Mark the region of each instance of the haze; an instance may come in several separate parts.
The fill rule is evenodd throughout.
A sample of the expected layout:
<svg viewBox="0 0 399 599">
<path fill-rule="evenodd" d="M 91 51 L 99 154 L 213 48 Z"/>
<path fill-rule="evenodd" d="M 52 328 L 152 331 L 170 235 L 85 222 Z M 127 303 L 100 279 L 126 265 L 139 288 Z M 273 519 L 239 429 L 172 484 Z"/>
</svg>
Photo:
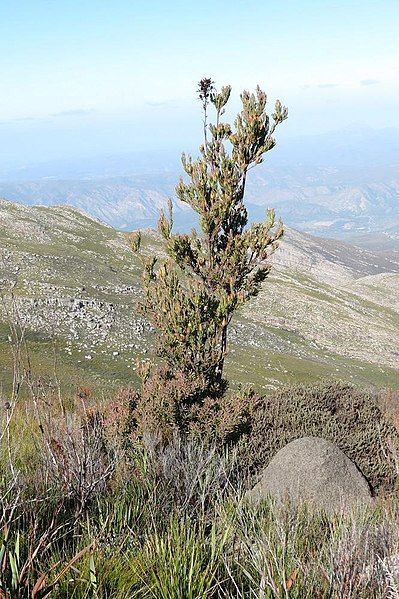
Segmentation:
<svg viewBox="0 0 399 599">
<path fill-rule="evenodd" d="M 65 1 L 22 0 L 18 2 L 3 0 L 0 6 L 0 50 L 2 57 L 0 68 L 0 168 L 19 167 L 37 162 L 128 152 L 179 150 L 197 145 L 201 126 L 200 108 L 195 96 L 197 80 L 209 75 L 219 84 L 232 83 L 236 97 L 243 88 L 254 88 L 259 82 L 273 101 L 277 96 L 290 107 L 290 117 L 282 134 L 284 138 L 358 127 L 394 128 L 399 126 L 397 99 L 399 90 L 397 57 L 399 53 L 399 3 L 395 1 L 300 1 L 273 2 L 247 1 L 191 2 L 151 0 L 146 2 L 116 0 L 111 3 L 105 0 Z"/>
</svg>

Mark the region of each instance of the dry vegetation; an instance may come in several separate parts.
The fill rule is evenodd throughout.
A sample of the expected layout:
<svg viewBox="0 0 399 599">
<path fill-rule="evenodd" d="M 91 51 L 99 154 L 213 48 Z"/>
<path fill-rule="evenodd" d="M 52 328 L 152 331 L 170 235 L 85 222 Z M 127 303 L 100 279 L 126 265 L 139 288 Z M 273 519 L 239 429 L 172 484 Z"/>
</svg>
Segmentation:
<svg viewBox="0 0 399 599">
<path fill-rule="evenodd" d="M 245 493 L 259 464 L 255 460 L 248 471 L 246 457 L 257 450 L 254 423 L 249 417 L 247 429 L 238 444 L 226 443 L 222 450 L 209 440 L 200 440 L 196 431 L 184 438 L 176 436 L 166 444 L 150 433 L 138 436 L 129 432 L 129 405 L 135 398 L 129 390 L 121 390 L 112 401 L 93 397 L 89 388 L 80 388 L 68 399 L 57 393 L 48 394 L 26 371 L 21 384 L 29 388 L 30 401 L 14 396 L 1 409 L 1 504 L 0 597 L 120 597 L 199 598 L 245 597 L 262 598 L 293 597 L 399 597 L 399 507 L 393 486 L 392 470 L 380 470 L 380 492 L 371 510 L 350 514 L 314 513 L 304 505 L 298 508 L 288 504 L 278 510 L 270 500 L 256 508 L 245 501 Z M 357 430 L 353 430 L 352 440 L 357 462 L 370 457 L 369 445 L 353 442 L 366 434 L 379 409 L 364 401 L 369 396 L 347 385 L 287 388 L 265 399 L 252 397 L 257 431 L 269 452 L 277 448 L 268 428 L 270 402 L 274 402 L 273 418 L 284 425 L 280 432 L 283 440 L 302 435 L 302 427 L 312 422 L 321 426 L 325 399 L 331 407 L 339 397 L 357 413 Z M 392 435 L 380 436 L 381 450 L 395 469 L 395 430 L 379 411 L 378 416 Z M 312 414 L 307 420 L 292 418 L 292 406 L 306 401 Z M 354 416 L 346 419 L 337 411 L 337 427 L 342 426 L 342 443 L 346 427 L 354 427 Z M 385 404 L 396 414 L 397 397 L 384 395 Z"/>
</svg>

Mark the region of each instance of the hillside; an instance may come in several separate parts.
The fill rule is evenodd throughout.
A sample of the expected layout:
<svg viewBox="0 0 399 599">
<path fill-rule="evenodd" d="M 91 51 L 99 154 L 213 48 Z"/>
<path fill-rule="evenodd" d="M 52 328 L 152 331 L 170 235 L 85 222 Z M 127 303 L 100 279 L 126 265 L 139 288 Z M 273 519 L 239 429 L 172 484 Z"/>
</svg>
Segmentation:
<svg viewBox="0 0 399 599">
<path fill-rule="evenodd" d="M 391 164 L 387 166 L 375 165 L 362 167 L 358 166 L 302 166 L 290 169 L 272 168 L 264 166 L 253 173 L 248 190 L 248 201 L 254 204 L 253 210 L 255 217 L 264 206 L 274 205 L 286 221 L 300 229 L 312 233 L 351 240 L 355 236 L 363 235 L 369 232 L 377 233 L 396 240 L 396 247 L 399 247 L 399 164 Z"/>
<path fill-rule="evenodd" d="M 140 262 L 127 247 L 124 235 L 111 227 L 69 206 L 27 206 L 2 200 L 0 204 L 0 225 L 1 255 L 0 273 L 2 292 L 0 349 L 2 353 L 1 375 L 3 388 L 7 388 L 12 363 L 7 322 L 13 310 L 18 312 L 20 321 L 25 326 L 33 365 L 39 373 L 49 376 L 55 368 L 60 378 L 72 384 L 88 384 L 98 386 L 134 382 L 136 359 L 150 354 L 153 337 L 150 329 L 137 312 L 137 304 L 140 294 Z M 289 229 L 275 258 L 275 270 L 259 296 L 249 304 L 234 322 L 231 335 L 232 349 L 227 362 L 229 372 L 235 383 L 250 382 L 263 389 L 294 380 L 314 380 L 328 376 L 369 384 L 399 386 L 399 262 L 394 256 L 377 254 L 333 240 L 317 238 Z M 160 245 L 156 235 L 149 230 L 145 237 L 145 251 L 160 252 Z"/>
</svg>

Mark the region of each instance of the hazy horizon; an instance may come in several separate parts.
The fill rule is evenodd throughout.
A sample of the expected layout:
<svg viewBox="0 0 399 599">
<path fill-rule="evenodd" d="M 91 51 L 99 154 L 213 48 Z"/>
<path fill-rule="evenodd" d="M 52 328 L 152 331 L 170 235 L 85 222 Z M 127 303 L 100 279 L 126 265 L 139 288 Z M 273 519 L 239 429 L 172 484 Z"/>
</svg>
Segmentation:
<svg viewBox="0 0 399 599">
<path fill-rule="evenodd" d="M 56 160 L 134 152 L 178 151 L 197 147 L 201 134 L 201 111 L 196 96 L 197 81 L 204 76 L 211 76 L 219 86 L 230 82 L 233 87 L 232 116 L 239 105 L 238 97 L 243 88 L 253 89 L 258 83 L 266 90 L 272 103 L 278 96 L 289 108 L 290 116 L 278 136 L 283 140 L 303 135 L 315 135 L 350 127 L 399 128 L 397 101 L 399 89 L 398 67 L 399 43 L 397 33 L 399 22 L 399 5 L 396 1 L 373 2 L 315 1 L 261 2 L 252 0 L 235 2 L 234 7 L 226 0 L 216 3 L 204 0 L 199 7 L 176 0 L 167 3 L 155 0 L 144 3 L 117 0 L 111 5 L 104 0 L 68 1 L 23 0 L 18 3 L 7 0 L 0 5 L 0 47 L 3 58 L 0 69 L 3 92 L 0 97 L 0 169 Z"/>
<path fill-rule="evenodd" d="M 344 129 L 331 131 L 324 133 L 295 136 L 281 130 L 275 147 L 272 152 L 265 157 L 265 166 L 274 169 L 301 167 L 339 167 L 367 168 L 369 170 L 376 166 L 399 165 L 399 128 L 388 128 L 378 129 L 353 125 Z M 0 163 L 0 181 L 18 182 L 39 179 L 71 179 L 100 178 L 171 173 L 176 174 L 182 172 L 181 161 L 181 151 L 190 152 L 194 156 L 198 155 L 199 135 L 198 143 L 186 144 L 180 146 L 176 143 L 164 148 L 156 148 L 144 150 L 106 151 L 101 148 L 97 151 L 84 154 L 73 153 L 67 156 L 45 160 L 32 158 L 26 161 L 19 160 Z"/>
</svg>

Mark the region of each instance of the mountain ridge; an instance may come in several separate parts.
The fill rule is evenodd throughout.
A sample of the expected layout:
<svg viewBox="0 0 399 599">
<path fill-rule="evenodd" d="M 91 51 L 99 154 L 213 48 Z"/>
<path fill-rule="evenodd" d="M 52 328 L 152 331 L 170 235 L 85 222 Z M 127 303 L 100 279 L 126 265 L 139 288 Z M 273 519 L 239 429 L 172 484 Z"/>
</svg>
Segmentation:
<svg viewBox="0 0 399 599">
<path fill-rule="evenodd" d="M 0 310 L 0 350 L 9 356 L 7 312 L 12 312 L 11 292 L 33 348 L 34 362 L 39 370 L 52 367 L 53 345 L 56 341 L 63 371 L 70 381 L 90 382 L 96 385 L 137 383 L 136 359 L 146 359 L 152 352 L 154 338 L 152 330 L 136 310 L 141 293 L 141 263 L 129 248 L 124 234 L 103 223 L 69 207 L 32 207 L 4 201 L 0 203 L 0 237 L 2 249 L 0 276 L 3 293 L 3 304 Z M 396 260 L 331 240 L 325 240 L 288 229 L 283 242 L 274 257 L 274 268 L 260 294 L 243 309 L 233 321 L 231 332 L 231 350 L 226 363 L 233 385 L 251 382 L 257 389 L 265 389 L 296 380 L 318 380 L 327 376 L 352 380 L 366 384 L 399 386 L 399 361 L 397 349 L 399 345 L 399 264 Z M 144 235 L 144 250 L 158 256 L 163 250 L 156 232 L 146 231 Z M 10 363 L 3 371 L 3 385 L 9 375 Z"/>
<path fill-rule="evenodd" d="M 385 236 L 399 250 L 399 163 L 391 166 L 374 166 L 369 169 L 340 167 L 272 167 L 263 164 L 248 178 L 247 191 L 247 203 L 251 220 L 262 219 L 267 206 L 273 206 L 287 224 L 309 233 L 325 236 L 347 239 L 364 236 L 368 233 Z M 47 180 L 0 183 L 0 197 L 30 205 L 39 204 L 47 205 L 68 204 L 75 206 L 119 229 L 126 230 L 155 225 L 159 210 L 165 206 L 169 197 L 175 198 L 174 187 L 181 173 L 175 172 L 82 180 Z M 174 199 L 176 224 L 181 229 L 190 229 L 196 222 L 195 216 L 189 207 Z"/>
</svg>

